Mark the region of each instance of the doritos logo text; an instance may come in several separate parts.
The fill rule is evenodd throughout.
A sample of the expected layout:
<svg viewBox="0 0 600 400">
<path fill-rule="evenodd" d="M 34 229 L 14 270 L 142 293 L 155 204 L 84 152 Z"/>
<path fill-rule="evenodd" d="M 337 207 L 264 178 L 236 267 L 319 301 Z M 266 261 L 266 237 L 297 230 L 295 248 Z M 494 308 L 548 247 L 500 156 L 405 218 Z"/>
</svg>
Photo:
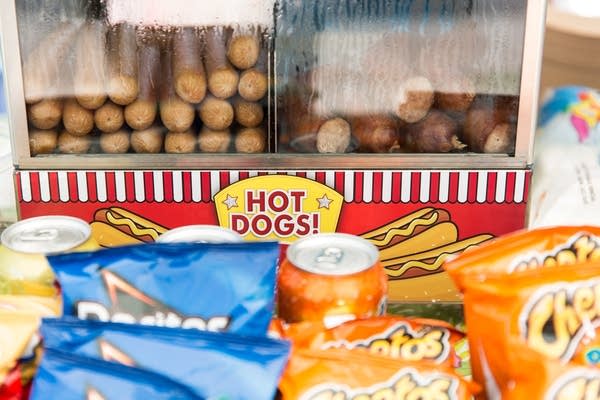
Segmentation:
<svg viewBox="0 0 600 400">
<path fill-rule="evenodd" d="M 113 272 L 104 269 L 101 273 L 111 303 L 110 308 L 99 302 L 89 301 L 79 301 L 75 303 L 76 314 L 78 318 L 96 320 L 104 322 L 137 323 L 145 325 L 175 328 L 177 327 L 213 331 L 217 332 L 226 330 L 231 319 L 224 316 L 211 317 L 206 319 L 198 316 L 184 316 L 166 306 L 155 299 L 151 298 Z"/>
</svg>

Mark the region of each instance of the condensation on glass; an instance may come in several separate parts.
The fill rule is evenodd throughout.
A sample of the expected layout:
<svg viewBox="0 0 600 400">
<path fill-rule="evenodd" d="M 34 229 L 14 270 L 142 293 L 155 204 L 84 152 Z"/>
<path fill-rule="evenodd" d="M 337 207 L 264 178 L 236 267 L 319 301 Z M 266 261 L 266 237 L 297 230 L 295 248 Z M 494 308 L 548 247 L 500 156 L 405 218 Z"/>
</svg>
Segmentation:
<svg viewBox="0 0 600 400">
<path fill-rule="evenodd" d="M 283 0 L 276 13 L 276 60 L 278 150 L 282 152 L 323 153 L 486 153 L 514 155 L 516 136 L 527 5 L 526 0 L 317 0 L 313 1 Z"/>
<path fill-rule="evenodd" d="M 273 1 L 255 0 L 237 0 L 199 3 L 191 0 L 139 0 L 123 1 L 29 0 L 16 2 L 30 148 L 31 155 L 153 153 L 259 153 L 268 151 L 268 94 L 269 88 L 268 55 L 272 45 Z"/>
</svg>

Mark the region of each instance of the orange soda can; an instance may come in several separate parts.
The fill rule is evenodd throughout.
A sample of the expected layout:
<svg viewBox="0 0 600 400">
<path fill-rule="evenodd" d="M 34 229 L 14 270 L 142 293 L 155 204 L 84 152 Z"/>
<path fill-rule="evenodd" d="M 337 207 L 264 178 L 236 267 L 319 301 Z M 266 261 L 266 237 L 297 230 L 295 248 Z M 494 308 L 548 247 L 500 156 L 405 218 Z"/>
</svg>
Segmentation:
<svg viewBox="0 0 600 400">
<path fill-rule="evenodd" d="M 349 320 L 382 315 L 386 312 L 387 276 L 380 263 L 378 249 L 366 240 L 353 235 L 341 234 L 318 234 L 298 241 L 287 248 L 287 256 L 281 266 L 278 281 L 278 315 L 286 322 L 291 323 L 305 321 L 322 321 L 326 327 L 332 327 Z"/>
<path fill-rule="evenodd" d="M 0 247 L 0 294 L 12 294 L 46 296 L 52 297 L 57 294 L 54 285 L 55 277 L 46 259 L 45 255 L 76 251 L 90 251 L 99 249 L 100 247 L 91 235 L 91 227 L 84 221 L 77 218 L 65 216 L 45 216 L 26 219 L 13 224 L 3 231 L 0 239 L 2 243 Z"/>
</svg>

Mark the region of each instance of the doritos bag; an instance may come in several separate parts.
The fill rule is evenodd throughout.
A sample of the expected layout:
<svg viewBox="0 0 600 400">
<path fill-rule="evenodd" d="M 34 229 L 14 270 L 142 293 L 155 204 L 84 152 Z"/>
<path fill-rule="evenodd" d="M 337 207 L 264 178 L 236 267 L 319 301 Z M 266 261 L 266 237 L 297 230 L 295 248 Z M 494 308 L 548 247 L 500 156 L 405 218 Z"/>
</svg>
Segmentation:
<svg viewBox="0 0 600 400">
<path fill-rule="evenodd" d="M 2 295 L 0 299 L 0 351 L 0 400 L 19 399 L 28 399 L 28 392 L 31 381 L 36 371 L 38 360 L 36 351 L 40 343 L 38 332 L 41 316 L 57 316 L 59 312 L 59 304 L 56 299 L 32 296 L 24 296 Z"/>
<path fill-rule="evenodd" d="M 349 321 L 328 330 L 322 323 L 308 322 L 287 325 L 283 325 L 283 335 L 293 341 L 294 345 L 315 349 L 325 350 L 339 348 L 350 350 L 364 351 L 374 354 L 412 362 L 419 361 L 425 361 L 457 367 L 459 363 L 455 351 L 455 345 L 465 336 L 445 322 L 426 319 L 412 319 L 389 316 L 371 318 Z"/>
<path fill-rule="evenodd" d="M 274 242 L 217 244 L 182 243 L 178 244 L 150 244 L 107 249 L 94 252 L 76 253 L 47 257 L 57 276 L 63 292 L 64 314 L 86 319 L 170 327 L 194 328 L 212 331 L 227 331 L 252 335 L 265 335 L 274 309 L 275 276 L 280 247 Z"/>
<path fill-rule="evenodd" d="M 474 385 L 463 380 L 452 372 L 448 367 L 426 363 L 410 363 L 360 352 L 354 352 L 346 350 L 333 350 L 325 351 L 302 349 L 295 349 L 279 386 L 283 400 L 321 400 L 354 399 L 358 400 L 393 399 L 401 400 L 426 399 L 470 400 Z"/>
<path fill-rule="evenodd" d="M 43 322 L 41 330 L 45 346 L 70 351 L 78 355 L 88 356 L 146 369 L 168 377 L 189 387 L 200 397 L 211 399 L 241 399 L 272 400 L 280 377 L 288 358 L 290 342 L 258 337 L 249 337 L 228 333 L 217 333 L 171 328 L 165 328 L 126 324 L 108 323 L 70 319 L 47 319 Z"/>
<path fill-rule="evenodd" d="M 59 350 L 46 348 L 32 389 L 31 400 L 40 400 L 56 399 L 65 400 L 119 400 L 123 399 L 184 400 L 201 400 L 186 387 L 170 379 L 158 374 L 141 369 L 100 360 L 71 354 Z"/>
<path fill-rule="evenodd" d="M 514 363 L 506 356 L 515 350 L 511 343 L 518 340 L 526 344 L 528 348 L 549 359 L 565 363 L 582 361 L 589 357 L 590 352 L 596 352 L 600 335 L 600 262 L 553 268 L 545 268 L 489 277 L 483 282 L 464 282 L 464 297 L 474 378 L 479 382 L 485 383 L 489 400 L 499 398 L 494 395 L 514 382 L 516 372 L 522 368 L 519 362 Z"/>
</svg>

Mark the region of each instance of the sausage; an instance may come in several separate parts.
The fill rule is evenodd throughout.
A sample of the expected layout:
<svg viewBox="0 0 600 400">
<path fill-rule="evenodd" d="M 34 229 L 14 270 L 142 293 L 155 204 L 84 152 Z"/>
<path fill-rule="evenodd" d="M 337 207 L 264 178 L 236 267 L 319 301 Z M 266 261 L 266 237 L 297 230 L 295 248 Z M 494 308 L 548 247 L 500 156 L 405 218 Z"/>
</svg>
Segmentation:
<svg viewBox="0 0 600 400">
<path fill-rule="evenodd" d="M 26 104 L 33 104 L 40 101 L 45 97 L 49 96 L 62 89 L 51 86 L 61 81 L 63 65 L 73 44 L 75 36 L 81 27 L 80 23 L 70 23 L 62 23 L 57 29 L 42 39 L 34 49 L 24 58 L 23 69 L 23 81 Z"/>
<path fill-rule="evenodd" d="M 41 154 L 49 154 L 53 153 L 57 146 L 58 135 L 56 131 L 51 129 L 49 130 L 43 130 L 35 129 L 29 131 L 29 145 L 31 156 L 35 156 Z"/>
<path fill-rule="evenodd" d="M 94 120 L 97 128 L 102 131 L 109 133 L 117 131 L 123 126 L 124 122 L 123 108 L 121 106 L 117 105 L 110 101 L 107 101 L 104 105 L 97 109 L 94 113 Z"/>
<path fill-rule="evenodd" d="M 471 151 L 485 153 L 511 153 L 514 149 L 516 138 L 516 127 L 509 120 L 509 115 L 507 110 L 482 105 L 474 104 L 474 106 L 468 111 L 463 129 L 464 139 Z"/>
<path fill-rule="evenodd" d="M 114 28 L 109 31 L 108 40 L 109 44 L 109 71 L 108 94 L 110 99 L 116 104 L 124 106 L 130 104 L 137 98 L 139 90 L 138 77 L 138 59 L 135 27 L 129 24 L 123 23 Z"/>
<path fill-rule="evenodd" d="M 94 113 L 88 109 L 84 108 L 74 99 L 67 99 L 64 104 L 63 117 L 63 124 L 66 130 L 71 134 L 77 136 L 84 136 L 91 132 L 94 126 Z"/>
<path fill-rule="evenodd" d="M 77 136 L 72 134 L 65 130 L 59 135 L 58 140 L 58 150 L 60 153 L 73 154 L 80 154 L 87 153 L 91 146 L 91 139 L 88 135 L 84 136 Z"/>
<path fill-rule="evenodd" d="M 433 104 L 434 100 L 434 89 L 431 83 L 426 77 L 420 76 L 416 76 L 408 79 L 403 83 L 398 93 L 396 101 L 395 114 L 402 120 L 409 123 L 414 123 L 419 121 L 426 116 Z"/>
<path fill-rule="evenodd" d="M 83 29 L 77 41 L 76 48 L 75 61 L 74 92 L 79 104 L 85 108 L 93 110 L 99 108 L 105 101 L 107 97 L 105 84 L 107 79 L 107 70 L 105 49 L 106 47 L 106 29 L 103 23 L 96 21 L 91 21 Z"/>
<path fill-rule="evenodd" d="M 227 59 L 225 46 L 224 33 L 222 29 L 214 28 L 208 30 L 205 36 L 206 40 L 205 59 L 205 63 L 208 80 L 208 87 L 210 92 L 216 97 L 223 99 L 231 97 L 236 94 L 239 81 L 239 75 Z"/>
<path fill-rule="evenodd" d="M 217 98 L 209 94 L 199 106 L 199 115 L 205 126 L 212 130 L 225 130 L 233 123 L 234 117 L 234 110 L 229 101 Z"/>
<path fill-rule="evenodd" d="M 450 112 L 464 112 L 468 110 L 472 103 L 476 95 L 476 91 L 475 86 L 472 80 L 468 78 L 459 79 L 453 80 L 447 83 L 443 92 L 438 91 L 436 95 L 436 104 L 438 109 Z"/>
<path fill-rule="evenodd" d="M 139 58 L 138 79 L 139 91 L 137 99 L 126 107 L 124 112 L 125 120 L 130 127 L 135 130 L 143 130 L 147 129 L 154 123 L 157 114 L 158 88 L 160 80 L 160 49 L 156 43 L 148 43 L 142 45 L 139 49 Z"/>
<path fill-rule="evenodd" d="M 376 116 L 367 116 L 354 118 L 352 121 L 352 134 L 357 138 L 359 150 L 363 152 L 386 153 L 399 150 L 401 146 L 400 140 L 399 123 L 395 118 L 384 115 L 378 115 Z"/>
<path fill-rule="evenodd" d="M 227 152 L 231 141 L 231 134 L 229 130 L 215 131 L 211 130 L 206 127 L 204 127 L 201 131 L 198 138 L 199 148 L 202 152 L 211 153 L 223 153 Z"/>
<path fill-rule="evenodd" d="M 407 147 L 413 151 L 425 153 L 444 153 L 456 150 L 462 149 L 466 146 L 459 140 L 458 135 L 459 126 L 454 120 L 442 112 L 438 111 L 431 111 L 424 119 L 415 124 L 409 125 L 407 129 Z"/>
<path fill-rule="evenodd" d="M 55 128 L 61 121 L 63 113 L 63 101 L 60 99 L 44 99 L 37 103 L 33 104 L 27 106 L 27 114 L 29 122 L 36 128 L 44 130 Z"/>
<path fill-rule="evenodd" d="M 259 37 L 257 34 L 250 32 L 246 32 L 241 29 L 235 29 L 230 39 L 227 50 L 227 56 L 232 65 L 242 70 L 253 67 L 258 61 L 261 46 Z"/>
<path fill-rule="evenodd" d="M 163 144 L 163 128 L 159 127 L 152 127 L 146 130 L 138 131 L 134 131 L 131 135 L 131 146 L 133 150 L 137 153 L 158 153 L 161 151 Z"/>
<path fill-rule="evenodd" d="M 172 62 L 175 92 L 185 101 L 192 103 L 198 103 L 202 101 L 206 94 L 207 86 L 206 75 L 202 61 L 200 39 L 196 31 L 190 28 L 183 28 L 174 34 L 172 44 L 173 55 Z"/>
<path fill-rule="evenodd" d="M 122 129 L 115 132 L 109 133 L 102 133 L 100 136 L 100 146 L 101 150 L 105 153 L 114 154 L 120 154 L 127 153 L 130 147 L 130 133 L 126 130 Z"/>
<path fill-rule="evenodd" d="M 235 148 L 238 153 L 264 153 L 266 146 L 266 135 L 265 131 L 261 128 L 242 128 L 237 134 L 235 140 Z"/>
<path fill-rule="evenodd" d="M 172 55 L 167 52 L 163 52 L 161 59 L 161 66 L 162 74 L 161 78 L 160 101 L 159 109 L 162 122 L 169 131 L 178 132 L 183 132 L 188 130 L 194 121 L 195 113 L 193 106 L 189 103 L 181 99 L 175 92 L 173 84 L 172 63 Z"/>
<path fill-rule="evenodd" d="M 351 137 L 351 128 L 349 123 L 345 120 L 341 118 L 333 118 L 322 124 L 318 130 L 316 146 L 319 153 L 344 153 L 349 148 Z"/>
<path fill-rule="evenodd" d="M 236 98 L 234 101 L 234 109 L 235 119 L 237 123 L 245 127 L 251 128 L 256 127 L 261 124 L 264 118 L 264 111 L 262 105 L 258 103 L 254 102 L 249 102 L 240 98 Z"/>
<path fill-rule="evenodd" d="M 168 132 L 165 138 L 165 153 L 175 153 L 179 154 L 184 153 L 192 153 L 195 151 L 197 140 L 197 135 L 190 130 L 184 132 Z"/>
</svg>

